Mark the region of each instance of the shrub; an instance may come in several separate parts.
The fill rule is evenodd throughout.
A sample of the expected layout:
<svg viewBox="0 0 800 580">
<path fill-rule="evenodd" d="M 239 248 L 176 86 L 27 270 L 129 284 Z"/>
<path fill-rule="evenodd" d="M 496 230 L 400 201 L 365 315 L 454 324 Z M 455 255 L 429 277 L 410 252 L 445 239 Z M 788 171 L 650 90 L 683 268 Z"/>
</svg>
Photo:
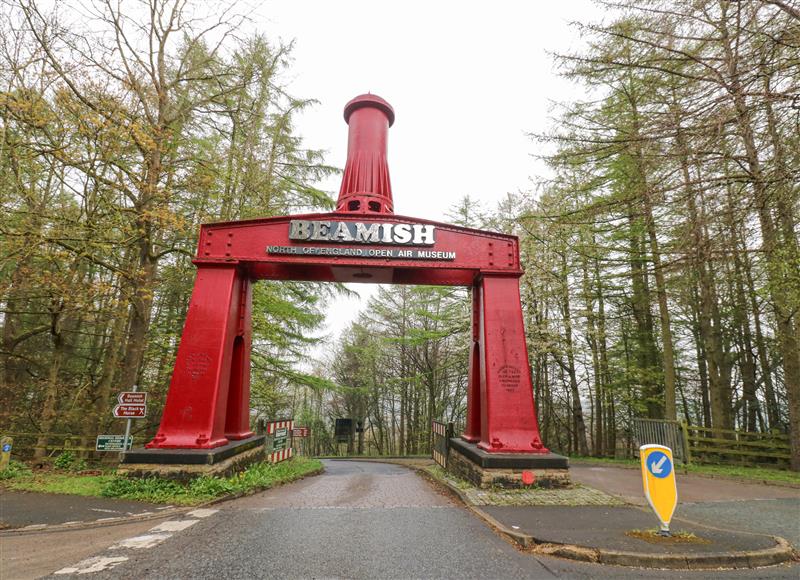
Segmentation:
<svg viewBox="0 0 800 580">
<path fill-rule="evenodd" d="M 61 453 L 55 460 L 53 464 L 56 468 L 61 469 L 68 469 L 76 462 L 76 458 L 72 452 L 68 450 Z"/>
<path fill-rule="evenodd" d="M 85 458 L 81 458 L 75 460 L 69 468 L 72 472 L 78 472 L 86 470 L 88 466 Z"/>
<path fill-rule="evenodd" d="M 11 460 L 8 466 L 4 470 L 0 471 L 0 480 L 10 479 L 30 474 L 31 472 L 30 468 L 25 464 L 19 461 Z"/>
</svg>

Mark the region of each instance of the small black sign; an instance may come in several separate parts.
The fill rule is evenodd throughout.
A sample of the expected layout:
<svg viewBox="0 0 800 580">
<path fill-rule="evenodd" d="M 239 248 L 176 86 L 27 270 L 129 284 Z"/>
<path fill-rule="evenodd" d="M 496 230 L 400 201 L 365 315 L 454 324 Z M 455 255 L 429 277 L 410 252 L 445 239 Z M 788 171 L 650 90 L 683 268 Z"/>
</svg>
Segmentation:
<svg viewBox="0 0 800 580">
<path fill-rule="evenodd" d="M 335 421 L 335 437 L 338 442 L 346 442 L 350 440 L 353 434 L 353 420 L 350 418 L 337 418 Z"/>
</svg>

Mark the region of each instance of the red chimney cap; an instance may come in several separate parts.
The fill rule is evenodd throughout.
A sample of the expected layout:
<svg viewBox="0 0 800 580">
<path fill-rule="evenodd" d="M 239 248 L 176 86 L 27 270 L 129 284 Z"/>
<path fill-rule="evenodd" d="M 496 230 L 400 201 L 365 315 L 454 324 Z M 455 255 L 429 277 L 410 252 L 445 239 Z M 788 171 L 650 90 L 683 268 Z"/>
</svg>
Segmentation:
<svg viewBox="0 0 800 580">
<path fill-rule="evenodd" d="M 393 108 L 388 102 L 379 96 L 368 93 L 358 96 L 349 101 L 344 108 L 344 120 L 349 123 L 349 117 L 355 110 L 366 107 L 373 107 L 378 109 L 385 113 L 388 119 L 390 128 L 394 122 L 395 116 Z"/>
</svg>

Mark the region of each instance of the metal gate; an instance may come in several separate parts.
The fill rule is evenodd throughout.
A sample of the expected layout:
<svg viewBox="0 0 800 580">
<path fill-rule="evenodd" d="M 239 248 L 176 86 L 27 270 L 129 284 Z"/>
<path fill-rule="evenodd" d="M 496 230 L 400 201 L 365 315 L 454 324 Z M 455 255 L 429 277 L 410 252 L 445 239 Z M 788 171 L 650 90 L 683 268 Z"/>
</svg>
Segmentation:
<svg viewBox="0 0 800 580">
<path fill-rule="evenodd" d="M 447 461 L 449 449 L 449 441 L 454 432 L 454 426 L 452 422 L 446 423 L 434 420 L 432 423 L 432 436 L 433 440 L 432 449 L 432 455 L 437 464 L 443 468 L 447 468 Z"/>
<path fill-rule="evenodd" d="M 684 430 L 684 425 L 678 421 L 657 419 L 637 418 L 633 418 L 633 433 L 637 446 L 648 444 L 659 444 L 670 448 L 673 452 L 674 457 L 684 463 L 686 463 L 687 455 L 685 446 L 686 442 Z"/>
</svg>

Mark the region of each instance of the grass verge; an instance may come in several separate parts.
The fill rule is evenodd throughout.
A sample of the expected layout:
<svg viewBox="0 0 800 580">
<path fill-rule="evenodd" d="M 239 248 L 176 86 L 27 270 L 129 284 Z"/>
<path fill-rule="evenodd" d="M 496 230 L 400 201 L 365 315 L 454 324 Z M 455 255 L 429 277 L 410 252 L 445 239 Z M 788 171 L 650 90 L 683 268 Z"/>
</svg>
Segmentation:
<svg viewBox="0 0 800 580">
<path fill-rule="evenodd" d="M 321 470 L 322 464 L 319 460 L 303 457 L 297 457 L 275 464 L 265 462 L 254 464 L 244 471 L 227 478 L 203 476 L 196 478 L 185 484 L 159 478 L 129 478 L 113 475 L 86 475 L 50 472 L 36 473 L 25 473 L 3 480 L 0 485 L 9 490 L 119 498 L 145 502 L 184 505 L 196 505 L 228 495 L 238 495 L 268 488 L 293 481 Z"/>
<path fill-rule="evenodd" d="M 707 539 L 699 537 L 692 532 L 680 531 L 674 531 L 668 536 L 661 536 L 658 529 L 649 529 L 647 530 L 631 530 L 625 533 L 626 536 L 636 538 L 654 544 L 683 544 L 687 543 L 698 544 L 708 544 L 712 542 Z"/>
<path fill-rule="evenodd" d="M 800 486 L 800 473 L 787 470 L 769 468 L 727 465 L 703 465 L 694 464 L 687 466 L 677 465 L 678 474 L 685 473 L 743 480 Z M 638 468 L 640 464 L 639 459 L 618 459 L 575 456 L 571 456 L 569 461 L 580 463 L 590 463 L 625 466 Z"/>
<path fill-rule="evenodd" d="M 441 482 L 448 482 L 458 488 L 459 490 L 464 491 L 475 488 L 474 485 L 467 481 L 459 478 L 447 472 L 437 464 L 436 465 L 432 465 L 422 468 L 432 477 Z"/>
</svg>

